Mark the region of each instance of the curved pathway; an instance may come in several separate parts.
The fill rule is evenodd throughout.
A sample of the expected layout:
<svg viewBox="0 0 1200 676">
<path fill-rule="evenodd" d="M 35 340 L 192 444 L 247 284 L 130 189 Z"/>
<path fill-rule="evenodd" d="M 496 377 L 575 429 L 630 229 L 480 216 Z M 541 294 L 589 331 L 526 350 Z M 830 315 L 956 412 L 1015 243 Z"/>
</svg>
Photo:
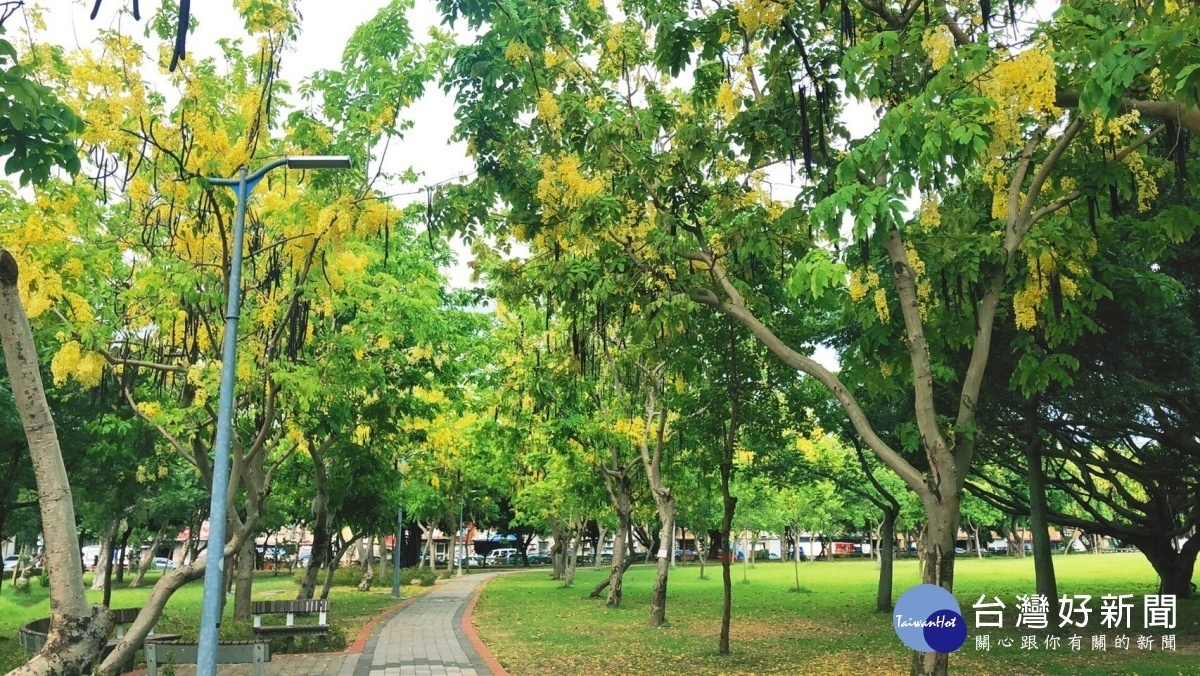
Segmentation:
<svg viewBox="0 0 1200 676">
<path fill-rule="evenodd" d="M 497 573 L 480 573 L 452 579 L 418 598 L 411 604 L 377 626 L 352 672 L 353 676 L 482 676 L 492 674 L 463 631 L 463 615 L 468 604 L 479 586 Z"/>
</svg>

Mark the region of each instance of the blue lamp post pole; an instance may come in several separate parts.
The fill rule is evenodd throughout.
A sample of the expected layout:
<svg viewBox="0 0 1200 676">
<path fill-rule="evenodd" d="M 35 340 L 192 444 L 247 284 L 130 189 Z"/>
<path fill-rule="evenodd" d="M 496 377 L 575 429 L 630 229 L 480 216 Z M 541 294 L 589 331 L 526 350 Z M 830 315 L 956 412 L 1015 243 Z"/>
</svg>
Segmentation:
<svg viewBox="0 0 1200 676">
<path fill-rule="evenodd" d="M 396 532 L 396 538 L 394 550 L 394 570 L 392 594 L 392 598 L 401 599 L 401 594 L 400 584 L 401 578 L 401 547 L 403 532 L 403 504 L 398 505 L 398 514 Z"/>
<path fill-rule="evenodd" d="M 344 169 L 350 167 L 350 159 L 344 156 L 297 156 L 277 159 L 249 174 L 244 166 L 236 178 L 209 178 L 211 184 L 231 187 L 235 190 L 237 202 L 232 241 L 233 247 L 228 279 L 228 295 L 222 355 L 222 363 L 209 521 L 209 527 L 199 641 L 197 676 L 215 676 L 219 627 L 223 601 L 225 532 L 229 481 L 229 467 L 234 399 L 237 330 L 240 312 L 240 295 L 245 217 L 249 193 L 268 172 L 281 166 L 302 169 Z"/>
<path fill-rule="evenodd" d="M 403 500 L 402 496 L 398 506 L 398 511 L 396 531 L 396 540 L 394 550 L 394 574 L 393 579 L 392 598 L 401 599 L 401 556 L 403 529 Z M 396 469 L 401 477 L 400 487 L 403 489 L 403 476 L 407 470 L 407 460 L 403 458 L 396 464 Z"/>
</svg>

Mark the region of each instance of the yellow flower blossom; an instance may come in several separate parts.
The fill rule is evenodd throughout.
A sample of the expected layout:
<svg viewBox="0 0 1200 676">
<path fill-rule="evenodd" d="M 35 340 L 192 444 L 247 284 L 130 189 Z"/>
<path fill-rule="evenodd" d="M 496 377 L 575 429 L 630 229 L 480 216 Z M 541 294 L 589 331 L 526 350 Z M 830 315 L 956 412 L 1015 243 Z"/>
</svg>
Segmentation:
<svg viewBox="0 0 1200 676">
<path fill-rule="evenodd" d="M 919 223 L 924 230 L 931 230 L 939 226 L 941 221 L 938 196 L 933 193 L 929 193 L 922 201 L 920 208 Z"/>
<path fill-rule="evenodd" d="M 890 318 L 890 311 L 888 305 L 887 298 L 885 290 L 881 288 L 876 288 L 874 295 L 874 303 L 878 317 L 881 323 L 887 323 Z"/>
<path fill-rule="evenodd" d="M 576 210 L 589 199 L 602 191 L 604 186 L 603 181 L 597 178 L 585 178 L 580 172 L 580 160 L 570 153 L 558 156 L 545 156 L 538 162 L 542 175 L 537 187 L 536 194 L 542 205 L 543 214 L 549 217 Z"/>
<path fill-rule="evenodd" d="M 934 69 L 939 70 L 948 62 L 954 46 L 953 38 L 947 26 L 939 24 L 927 30 L 924 34 L 922 40 L 922 46 L 930 58 Z"/>
<path fill-rule="evenodd" d="M 561 126 L 561 119 L 558 104 L 552 92 L 543 88 L 539 94 L 536 106 L 538 113 L 538 117 L 552 130 L 557 131 Z"/>
<path fill-rule="evenodd" d="M 532 50 L 525 44 L 516 40 L 508 42 L 505 52 L 505 59 L 512 65 L 516 66 L 526 59 L 531 58 L 533 54 Z"/>
<path fill-rule="evenodd" d="M 738 114 L 739 106 L 736 95 L 728 82 L 723 82 L 718 91 L 716 98 L 716 108 L 722 115 L 726 121 L 730 121 Z"/>
<path fill-rule="evenodd" d="M 781 23 L 790 5 L 790 0 L 742 0 L 735 5 L 739 22 L 748 32 L 752 33 L 764 26 L 770 29 L 778 27 Z"/>
<path fill-rule="evenodd" d="M 868 288 L 864 281 L 865 275 L 861 269 L 856 269 L 850 273 L 849 286 L 849 292 L 852 300 L 855 302 L 861 301 L 867 294 Z"/>
</svg>

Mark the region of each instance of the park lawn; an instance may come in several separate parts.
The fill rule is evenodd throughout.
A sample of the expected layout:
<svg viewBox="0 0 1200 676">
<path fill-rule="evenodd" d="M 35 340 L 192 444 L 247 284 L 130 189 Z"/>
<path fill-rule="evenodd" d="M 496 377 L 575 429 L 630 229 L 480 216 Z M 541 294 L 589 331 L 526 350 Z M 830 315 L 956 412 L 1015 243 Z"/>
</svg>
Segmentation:
<svg viewBox="0 0 1200 676">
<path fill-rule="evenodd" d="M 679 566 L 671 572 L 667 610 L 669 626 L 653 630 L 645 625 L 654 573 L 652 566 L 635 566 L 625 575 L 623 607 L 614 610 L 586 596 L 606 572 L 580 569 L 574 587 L 565 590 L 542 574 L 502 576 L 487 584 L 473 617 L 480 635 L 502 664 L 513 673 L 625 674 L 629 673 L 686 674 L 907 673 L 911 653 L 894 635 L 890 616 L 873 612 L 877 573 L 872 561 L 848 560 L 799 564 L 803 594 L 789 591 L 795 584 L 792 563 L 760 563 L 749 567 L 744 584 L 742 563 L 733 568 L 732 656 L 716 655 L 721 605 L 721 568 L 707 567 L 708 580 L 700 580 L 698 565 Z M 976 674 L 1047 673 L 1054 674 L 1099 673 L 1173 674 L 1200 673 L 1200 601 L 1180 601 L 1174 654 L 1158 652 L 1160 629 L 1142 631 L 1142 595 L 1156 592 L 1156 577 L 1144 557 L 1136 553 L 1055 557 L 1059 594 L 1092 594 L 1092 614 L 1080 652 L 1069 651 L 1066 632 L 991 630 L 992 651 L 976 650 L 974 628 L 963 647 L 951 657 L 951 671 Z M 956 565 L 956 594 L 970 628 L 975 623 L 973 606 L 981 594 L 998 597 L 1007 604 L 1005 627 L 1015 622 L 1014 595 L 1034 593 L 1033 559 L 960 558 Z M 1135 607 L 1130 629 L 1123 633 L 1100 626 L 1100 595 L 1134 593 Z M 895 595 L 920 582 L 914 559 L 896 562 Z M 1109 652 L 1091 651 L 1090 631 L 1108 634 Z M 1138 651 L 1135 639 L 1140 632 L 1155 635 L 1155 652 Z M 1129 651 L 1113 651 L 1112 641 L 1119 632 L 1133 639 Z M 1064 638 L 1058 650 L 1045 650 L 1040 640 L 1052 632 Z M 1038 634 L 1039 650 L 1021 651 L 1021 635 Z M 1050 627 L 1057 627 L 1057 603 L 1051 602 Z M 1002 636 L 1014 639 L 1014 648 L 995 646 Z"/>
<path fill-rule="evenodd" d="M 391 596 L 390 576 L 386 584 L 377 584 L 370 592 L 360 592 L 353 586 L 334 586 L 330 593 L 331 608 L 329 616 L 330 629 L 326 649 L 332 651 L 341 650 L 354 641 L 358 633 L 367 623 L 397 603 Z M 14 595 L 10 584 L 5 584 L 0 594 L 0 673 L 4 673 L 25 662 L 17 636 L 19 627 L 26 623 L 49 615 L 48 589 L 39 587 L 35 578 L 30 595 Z M 197 639 L 203 584 L 202 579 L 184 586 L 173 595 L 156 627 L 158 633 L 180 634 L 186 639 Z M 298 587 L 292 575 L 262 571 L 256 574 L 253 590 L 253 600 L 294 600 Z M 136 590 L 114 585 L 111 602 L 113 608 L 139 607 L 143 605 L 159 575 L 155 573 L 146 575 L 143 586 Z M 232 621 L 233 604 L 231 596 L 226 604 L 221 633 L 222 640 L 253 639 L 251 621 L 237 622 Z M 432 589 L 409 585 L 404 587 L 403 596 L 407 598 L 424 593 Z M 88 598 L 95 603 L 102 602 L 103 592 L 88 590 Z M 273 642 L 272 649 L 282 651 L 284 642 L 280 639 L 278 647 Z M 296 649 L 313 650 L 318 649 L 298 643 Z M 90 585 L 91 575 L 87 574 L 84 581 Z"/>
</svg>

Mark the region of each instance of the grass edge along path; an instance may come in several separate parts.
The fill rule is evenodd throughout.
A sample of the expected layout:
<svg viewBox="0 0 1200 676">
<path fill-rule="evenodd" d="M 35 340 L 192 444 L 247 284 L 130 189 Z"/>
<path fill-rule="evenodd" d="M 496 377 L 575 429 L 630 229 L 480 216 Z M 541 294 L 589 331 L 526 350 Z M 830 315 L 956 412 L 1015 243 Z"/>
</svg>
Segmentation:
<svg viewBox="0 0 1200 676">
<path fill-rule="evenodd" d="M 509 676 L 509 673 L 479 635 L 473 615 L 484 590 L 489 585 L 499 576 L 494 576 L 478 586 L 473 593 L 462 615 L 461 624 L 462 630 L 476 652 L 491 672 L 492 676 Z"/>
<path fill-rule="evenodd" d="M 626 576 L 624 604 L 615 610 L 587 597 L 590 586 L 607 571 L 579 570 L 575 585 L 567 590 L 546 575 L 502 576 L 485 586 L 473 615 L 478 634 L 510 673 L 624 674 L 628 673 L 683 674 L 908 673 L 910 653 L 895 636 L 889 615 L 873 612 L 877 571 L 870 560 L 801 563 L 802 592 L 795 594 L 792 563 L 759 563 L 748 568 L 748 582 L 743 584 L 741 567 L 734 568 L 732 656 L 716 655 L 721 587 L 719 569 L 709 567 L 707 580 L 700 580 L 698 566 L 680 566 L 671 571 L 667 614 L 669 625 L 658 630 L 646 627 L 654 567 L 634 566 Z M 1142 629 L 1142 595 L 1155 593 L 1157 578 L 1140 553 L 1056 556 L 1060 595 L 1091 594 L 1089 627 L 1075 631 L 1082 636 L 1082 650 L 1071 651 L 1066 630 L 1058 631 L 1058 603 L 1050 601 L 1050 630 L 1015 630 L 1017 594 L 1034 594 L 1032 559 L 963 559 L 956 563 L 956 596 L 971 629 L 967 642 L 951 659 L 951 672 L 977 674 L 1098 674 L 1105 673 L 1178 674 L 1200 673 L 1200 600 L 1179 601 L 1175 652 L 1162 652 L 1156 638 L 1152 652 L 1137 649 L 1138 634 L 1172 633 Z M 993 643 L 989 652 L 975 649 L 974 605 L 981 595 L 998 597 L 1006 604 L 1003 630 L 988 629 Z M 1100 597 L 1106 594 L 1134 594 L 1135 608 L 1129 630 L 1115 631 L 1101 627 Z M 920 582 L 915 560 L 898 561 L 895 578 L 896 595 Z M 1106 651 L 1091 650 L 1092 634 L 1108 634 Z M 1130 635 L 1133 645 L 1123 651 L 1113 646 L 1117 634 Z M 1038 635 L 1036 650 L 1022 650 L 1022 635 Z M 1061 636 L 1061 648 L 1044 648 L 1043 637 Z M 999 639 L 1013 639 L 1013 647 L 1000 647 Z"/>
</svg>

